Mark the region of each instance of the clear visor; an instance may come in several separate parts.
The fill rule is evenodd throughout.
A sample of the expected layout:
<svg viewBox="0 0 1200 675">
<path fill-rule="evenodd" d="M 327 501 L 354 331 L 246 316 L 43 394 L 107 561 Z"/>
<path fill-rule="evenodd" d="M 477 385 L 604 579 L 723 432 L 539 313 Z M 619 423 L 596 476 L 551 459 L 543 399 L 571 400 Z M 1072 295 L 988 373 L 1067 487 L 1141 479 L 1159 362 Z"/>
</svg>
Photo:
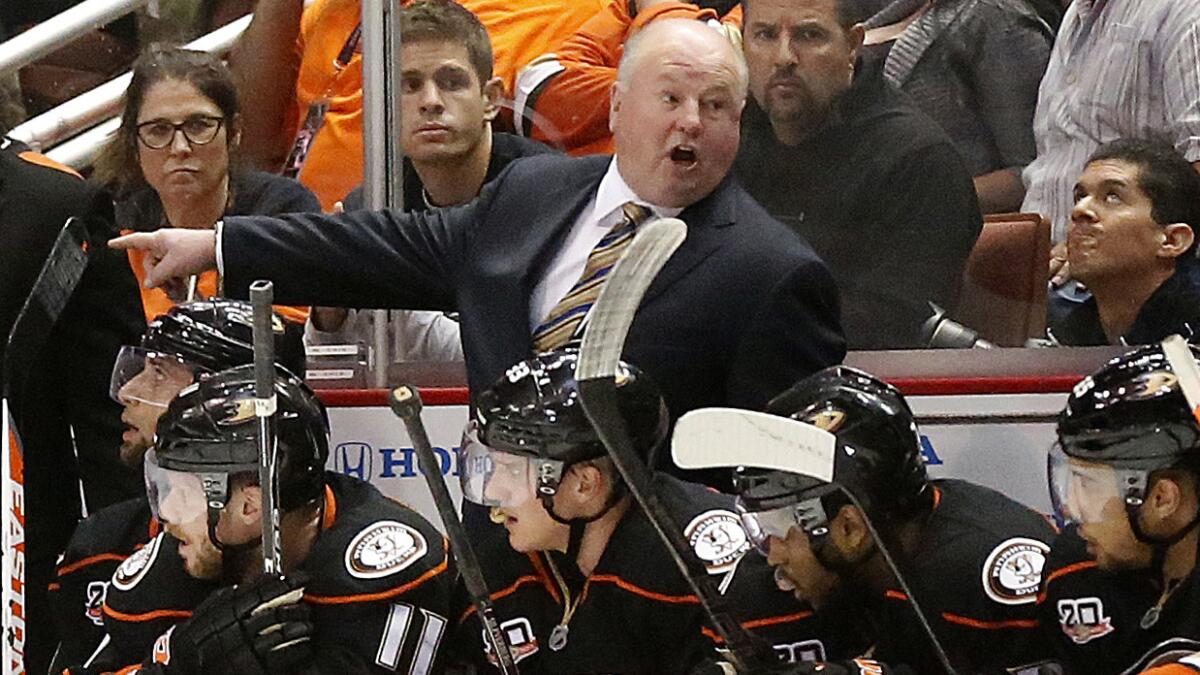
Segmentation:
<svg viewBox="0 0 1200 675">
<path fill-rule="evenodd" d="M 460 448 L 460 481 L 465 499 L 477 504 L 494 507 L 516 507 L 537 497 L 538 474 L 544 466 L 561 465 L 561 462 L 534 458 L 497 450 L 483 443 L 479 438 L 478 422 L 472 421 L 466 426 Z"/>
<path fill-rule="evenodd" d="M 174 355 L 151 351 L 136 346 L 122 346 L 116 360 L 110 381 L 110 396 L 122 406 L 134 401 L 141 403 L 165 408 L 178 392 L 193 381 L 196 373 L 202 369 Z"/>
<path fill-rule="evenodd" d="M 1049 479 L 1052 499 L 1056 514 L 1064 525 L 1072 523 L 1087 524 L 1125 517 L 1125 496 L 1121 487 L 1130 478 L 1136 479 L 1137 471 L 1121 470 L 1108 465 L 1072 458 L 1065 454 L 1060 445 L 1055 444 L 1049 454 Z"/>
<path fill-rule="evenodd" d="M 790 528 L 802 526 L 797 517 L 796 505 L 789 505 L 766 511 L 749 511 L 739 497 L 735 502 L 735 509 L 739 515 L 743 526 L 750 540 L 759 552 L 766 556 L 769 552 L 769 541 L 772 536 L 781 540 L 786 539 Z"/>
<path fill-rule="evenodd" d="M 153 514 L 161 522 L 179 525 L 196 521 L 207 521 L 207 502 L 201 478 L 196 474 L 162 468 L 158 465 L 155 451 L 151 449 L 144 456 L 144 475 L 149 503 Z"/>
</svg>

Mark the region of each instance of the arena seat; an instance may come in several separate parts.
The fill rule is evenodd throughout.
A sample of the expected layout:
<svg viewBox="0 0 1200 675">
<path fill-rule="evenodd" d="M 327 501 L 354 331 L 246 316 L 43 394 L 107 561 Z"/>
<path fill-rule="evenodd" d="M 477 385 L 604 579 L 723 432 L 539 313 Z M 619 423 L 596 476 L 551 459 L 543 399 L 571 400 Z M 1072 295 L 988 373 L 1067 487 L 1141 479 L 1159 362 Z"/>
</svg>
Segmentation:
<svg viewBox="0 0 1200 675">
<path fill-rule="evenodd" d="M 1048 266 L 1051 245 L 1049 221 L 1038 214 L 1030 213 L 1007 213 L 987 215 L 982 230 L 967 262 L 955 320 L 976 331 L 984 338 L 1001 347 L 1021 347 L 1028 338 L 1042 336 L 1045 330 Z"/>
</svg>

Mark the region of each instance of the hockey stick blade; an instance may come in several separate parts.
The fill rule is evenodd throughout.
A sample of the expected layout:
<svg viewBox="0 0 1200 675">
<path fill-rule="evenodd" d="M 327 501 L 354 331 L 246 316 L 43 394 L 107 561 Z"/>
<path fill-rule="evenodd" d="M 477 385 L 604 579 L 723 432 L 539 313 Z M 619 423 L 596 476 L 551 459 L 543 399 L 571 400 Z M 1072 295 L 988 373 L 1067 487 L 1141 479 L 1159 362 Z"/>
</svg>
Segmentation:
<svg viewBox="0 0 1200 675">
<path fill-rule="evenodd" d="M 404 423 L 417 455 L 419 465 L 443 523 L 466 588 L 475 607 L 497 660 L 497 665 L 503 675 L 517 675 L 519 671 L 498 622 L 480 563 L 454 507 L 452 498 L 443 480 L 440 462 L 436 459 L 421 417 L 422 402 L 419 393 L 414 387 L 403 385 L 392 390 L 389 395 L 389 405 L 396 416 Z"/>
<path fill-rule="evenodd" d="M 690 469 L 732 469 L 742 467 L 780 471 L 807 476 L 829 484 L 833 479 L 837 440 L 832 433 L 798 420 L 755 411 L 713 407 L 689 411 L 677 421 L 672 437 L 672 457 L 680 467 Z M 954 675 L 955 670 L 913 592 L 866 511 L 849 489 L 838 489 L 859 510 L 877 548 L 917 617 L 935 655 L 947 674 Z"/>
<path fill-rule="evenodd" d="M 266 575 L 279 576 L 283 574 L 282 548 L 279 507 L 279 493 L 277 465 L 277 445 L 275 441 L 274 417 L 277 401 L 275 390 L 275 374 L 273 294 L 273 283 L 267 280 L 255 280 L 250 287 L 250 297 L 253 313 L 253 358 L 255 381 L 255 410 L 258 424 L 259 476 L 262 499 L 262 539 L 263 570 Z"/>
<path fill-rule="evenodd" d="M 651 282 L 686 237 L 686 224 L 676 219 L 662 219 L 642 227 L 609 276 L 590 315 L 576 370 L 581 404 L 616 467 L 685 579 L 700 601 L 715 629 L 728 647 L 731 660 L 739 673 L 762 673 L 780 665 L 770 649 L 753 641 L 732 616 L 725 598 L 717 590 L 708 574 L 682 535 L 682 529 L 654 491 L 651 471 L 638 456 L 618 407 L 616 375 L 623 346 L 637 309 Z"/>
<path fill-rule="evenodd" d="M 1179 334 L 1168 336 L 1162 343 L 1162 348 L 1176 376 L 1188 406 L 1197 422 L 1200 423 L 1200 369 L 1197 365 L 1192 350 L 1186 341 Z"/>
<path fill-rule="evenodd" d="M 51 248 L 27 299 L 7 335 L 2 374 L 5 396 L 16 379 L 24 374 L 15 370 L 30 367 L 45 344 L 49 335 L 83 275 L 89 260 L 87 227 L 82 219 L 72 217 L 64 224 Z"/>
</svg>

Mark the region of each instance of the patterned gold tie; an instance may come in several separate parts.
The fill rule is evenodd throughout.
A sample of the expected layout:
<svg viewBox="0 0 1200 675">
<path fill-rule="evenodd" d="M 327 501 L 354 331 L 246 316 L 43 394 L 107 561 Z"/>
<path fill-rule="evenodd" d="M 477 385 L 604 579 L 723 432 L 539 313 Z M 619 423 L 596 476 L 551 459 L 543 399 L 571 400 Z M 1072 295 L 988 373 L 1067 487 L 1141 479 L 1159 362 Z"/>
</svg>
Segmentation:
<svg viewBox="0 0 1200 675">
<path fill-rule="evenodd" d="M 571 289 L 552 309 L 544 320 L 532 334 L 536 351 L 548 351 L 564 345 L 574 338 L 588 312 L 598 296 L 605 279 L 635 235 L 637 227 L 651 216 L 651 210 L 632 201 L 622 205 L 623 220 L 612 228 L 597 244 L 590 253 L 583 272 Z"/>
</svg>

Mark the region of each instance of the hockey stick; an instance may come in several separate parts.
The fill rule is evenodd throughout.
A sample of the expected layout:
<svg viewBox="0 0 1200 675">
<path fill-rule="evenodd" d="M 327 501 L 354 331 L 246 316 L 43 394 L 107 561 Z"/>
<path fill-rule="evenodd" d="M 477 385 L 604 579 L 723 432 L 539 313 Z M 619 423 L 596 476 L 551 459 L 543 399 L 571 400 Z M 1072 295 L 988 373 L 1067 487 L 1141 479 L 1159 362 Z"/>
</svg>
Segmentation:
<svg viewBox="0 0 1200 675">
<path fill-rule="evenodd" d="M 500 671 L 505 675 L 518 675 L 519 671 L 498 622 L 480 563 L 454 507 L 452 498 L 443 480 L 440 464 L 435 457 L 421 417 L 422 402 L 418 391 L 411 386 L 403 385 L 392 390 L 389 396 L 389 404 L 394 414 L 402 420 L 406 427 L 418 458 L 418 462 L 444 525 L 467 590 L 484 627 L 486 637 L 496 655 Z"/>
<path fill-rule="evenodd" d="M 733 617 L 725 597 L 718 592 L 703 566 L 683 537 L 681 528 L 656 494 L 650 469 L 638 457 L 619 409 L 616 377 L 620 356 L 635 313 L 649 285 L 686 236 L 686 225 L 678 219 L 668 218 L 643 225 L 611 273 L 589 315 L 576 370 L 580 401 L 584 410 L 633 496 L 666 546 L 674 562 L 705 609 L 715 629 L 729 649 L 731 660 L 739 673 L 761 673 L 780 666 L 773 652 L 754 642 Z"/>
<path fill-rule="evenodd" d="M 24 379 L 27 369 L 33 364 L 83 275 L 88 263 L 88 232 L 83 220 L 72 217 L 66 222 L 56 238 L 26 301 L 9 332 L 0 373 L 3 383 L 3 394 L 0 403 L 0 423 L 3 432 L 0 462 L 0 506 L 3 510 L 4 543 L 1 570 L 4 636 L 0 649 L 3 659 L 3 672 L 7 674 L 24 674 L 25 611 L 24 584 L 25 526 L 23 449 L 13 415 L 12 396 L 15 380 Z"/>
<path fill-rule="evenodd" d="M 807 476 L 834 486 L 859 512 L 884 561 L 906 598 L 940 663 L 948 675 L 955 675 L 955 670 L 913 592 L 860 501 L 849 490 L 832 482 L 836 437 L 829 432 L 801 421 L 761 412 L 728 408 L 707 408 L 687 412 L 677 421 L 672 440 L 672 457 L 682 469 L 703 469 L 749 467 L 779 471 Z"/>
<path fill-rule="evenodd" d="M 262 499 L 262 548 L 264 573 L 275 576 L 283 575 L 280 527 L 279 502 L 279 488 L 277 478 L 277 449 L 273 425 L 277 401 L 275 390 L 273 286 L 270 280 L 257 280 L 250 285 L 250 296 L 253 312 L 253 357 L 255 380 L 255 410 L 258 420 L 259 476 Z"/>
</svg>

